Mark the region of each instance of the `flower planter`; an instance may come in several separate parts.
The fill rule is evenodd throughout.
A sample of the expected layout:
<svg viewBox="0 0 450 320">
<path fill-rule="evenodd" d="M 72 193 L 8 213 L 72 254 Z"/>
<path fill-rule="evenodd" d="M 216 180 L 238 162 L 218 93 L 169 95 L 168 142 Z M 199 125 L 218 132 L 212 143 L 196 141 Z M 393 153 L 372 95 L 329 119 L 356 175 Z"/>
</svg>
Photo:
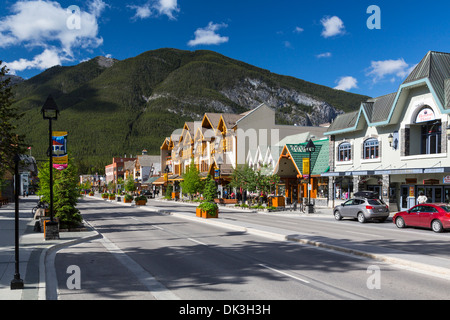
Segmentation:
<svg viewBox="0 0 450 320">
<path fill-rule="evenodd" d="M 196 216 L 201 218 L 202 216 L 202 210 L 200 208 L 196 208 Z"/>
<path fill-rule="evenodd" d="M 205 211 L 201 211 L 202 218 L 207 219 L 214 219 L 218 218 L 218 213 L 219 213 L 217 209 L 216 212 L 214 215 L 212 215 Z"/>
<path fill-rule="evenodd" d="M 147 202 L 143 200 L 138 200 L 137 202 L 136 200 L 136 205 L 141 206 L 145 206 Z"/>
<path fill-rule="evenodd" d="M 133 200 L 128 200 L 124 199 L 124 203 L 132 203 Z"/>
<path fill-rule="evenodd" d="M 179 199 L 179 194 L 180 196 L 179 192 L 172 192 L 172 199 Z"/>
<path fill-rule="evenodd" d="M 106 196 L 102 195 L 102 199 L 106 199 L 104 200 L 108 199 L 108 196 Z"/>
<path fill-rule="evenodd" d="M 111 200 L 115 200 L 115 196 L 109 196 L 108 199 Z"/>
</svg>

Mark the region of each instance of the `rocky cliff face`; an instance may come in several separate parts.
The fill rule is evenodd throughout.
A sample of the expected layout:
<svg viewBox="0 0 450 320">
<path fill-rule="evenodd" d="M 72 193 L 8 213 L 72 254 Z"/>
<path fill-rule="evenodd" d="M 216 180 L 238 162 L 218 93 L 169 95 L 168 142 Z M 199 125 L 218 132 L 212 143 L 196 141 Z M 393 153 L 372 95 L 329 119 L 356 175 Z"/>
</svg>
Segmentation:
<svg viewBox="0 0 450 320">
<path fill-rule="evenodd" d="M 343 110 L 338 110 L 328 103 L 310 95 L 295 90 L 278 87 L 271 87 L 266 83 L 259 80 L 247 78 L 232 88 L 220 91 L 222 94 L 235 103 L 241 106 L 249 107 L 249 109 L 254 108 L 263 102 L 277 111 L 278 117 L 278 121 L 285 123 L 303 126 L 317 126 L 321 124 L 328 123 L 335 119 L 338 115 L 343 113 Z"/>
</svg>

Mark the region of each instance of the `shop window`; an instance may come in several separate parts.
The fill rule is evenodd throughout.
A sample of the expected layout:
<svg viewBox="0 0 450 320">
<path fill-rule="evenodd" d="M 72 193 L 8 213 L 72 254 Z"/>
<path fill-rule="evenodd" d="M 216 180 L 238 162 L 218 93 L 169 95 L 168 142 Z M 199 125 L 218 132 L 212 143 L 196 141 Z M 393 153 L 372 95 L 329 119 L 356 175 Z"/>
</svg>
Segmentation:
<svg viewBox="0 0 450 320">
<path fill-rule="evenodd" d="M 441 153 L 441 146 L 442 126 L 440 120 L 435 122 L 426 124 L 421 126 L 421 154 L 436 154 Z"/>
<path fill-rule="evenodd" d="M 338 160 L 339 162 L 346 161 L 351 161 L 352 159 L 352 148 L 350 143 L 343 143 L 339 145 L 338 154 Z"/>
<path fill-rule="evenodd" d="M 374 159 L 379 158 L 379 142 L 378 140 L 374 138 L 369 138 L 371 139 L 367 139 L 364 143 L 363 158 L 366 159 Z"/>
</svg>

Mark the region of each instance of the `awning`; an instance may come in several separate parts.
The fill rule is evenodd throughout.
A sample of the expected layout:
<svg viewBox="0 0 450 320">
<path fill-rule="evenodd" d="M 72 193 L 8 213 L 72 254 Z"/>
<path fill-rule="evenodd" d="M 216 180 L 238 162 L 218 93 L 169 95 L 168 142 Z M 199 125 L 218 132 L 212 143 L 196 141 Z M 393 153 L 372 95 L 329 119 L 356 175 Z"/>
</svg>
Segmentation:
<svg viewBox="0 0 450 320">
<path fill-rule="evenodd" d="M 151 184 L 155 185 L 164 185 L 165 181 L 164 177 L 160 177 Z"/>
<path fill-rule="evenodd" d="M 142 181 L 142 185 L 150 185 L 155 184 L 153 183 L 159 179 L 161 178 L 159 177 L 150 177 L 149 179 L 143 182 Z"/>
<path fill-rule="evenodd" d="M 174 175 L 169 177 L 169 181 L 183 181 L 184 179 L 179 175 Z"/>
</svg>

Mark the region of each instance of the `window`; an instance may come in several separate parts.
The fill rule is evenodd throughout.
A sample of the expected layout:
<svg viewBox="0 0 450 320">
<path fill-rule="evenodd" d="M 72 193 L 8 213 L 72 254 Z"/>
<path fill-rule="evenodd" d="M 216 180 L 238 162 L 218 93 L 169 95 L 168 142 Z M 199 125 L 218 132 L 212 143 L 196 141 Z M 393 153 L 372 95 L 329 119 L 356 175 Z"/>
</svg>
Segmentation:
<svg viewBox="0 0 450 320">
<path fill-rule="evenodd" d="M 378 140 L 374 138 L 369 138 L 371 139 L 367 139 L 364 143 L 364 149 L 363 158 L 366 159 L 374 159 L 379 158 L 379 142 Z"/>
<path fill-rule="evenodd" d="M 352 152 L 352 148 L 350 143 L 343 143 L 339 145 L 338 154 L 338 161 L 351 161 L 352 159 L 352 155 L 351 157 Z"/>
<path fill-rule="evenodd" d="M 442 126 L 440 121 L 437 121 L 423 125 L 422 124 L 421 133 L 421 154 L 436 154 L 441 153 L 441 144 Z"/>
</svg>

